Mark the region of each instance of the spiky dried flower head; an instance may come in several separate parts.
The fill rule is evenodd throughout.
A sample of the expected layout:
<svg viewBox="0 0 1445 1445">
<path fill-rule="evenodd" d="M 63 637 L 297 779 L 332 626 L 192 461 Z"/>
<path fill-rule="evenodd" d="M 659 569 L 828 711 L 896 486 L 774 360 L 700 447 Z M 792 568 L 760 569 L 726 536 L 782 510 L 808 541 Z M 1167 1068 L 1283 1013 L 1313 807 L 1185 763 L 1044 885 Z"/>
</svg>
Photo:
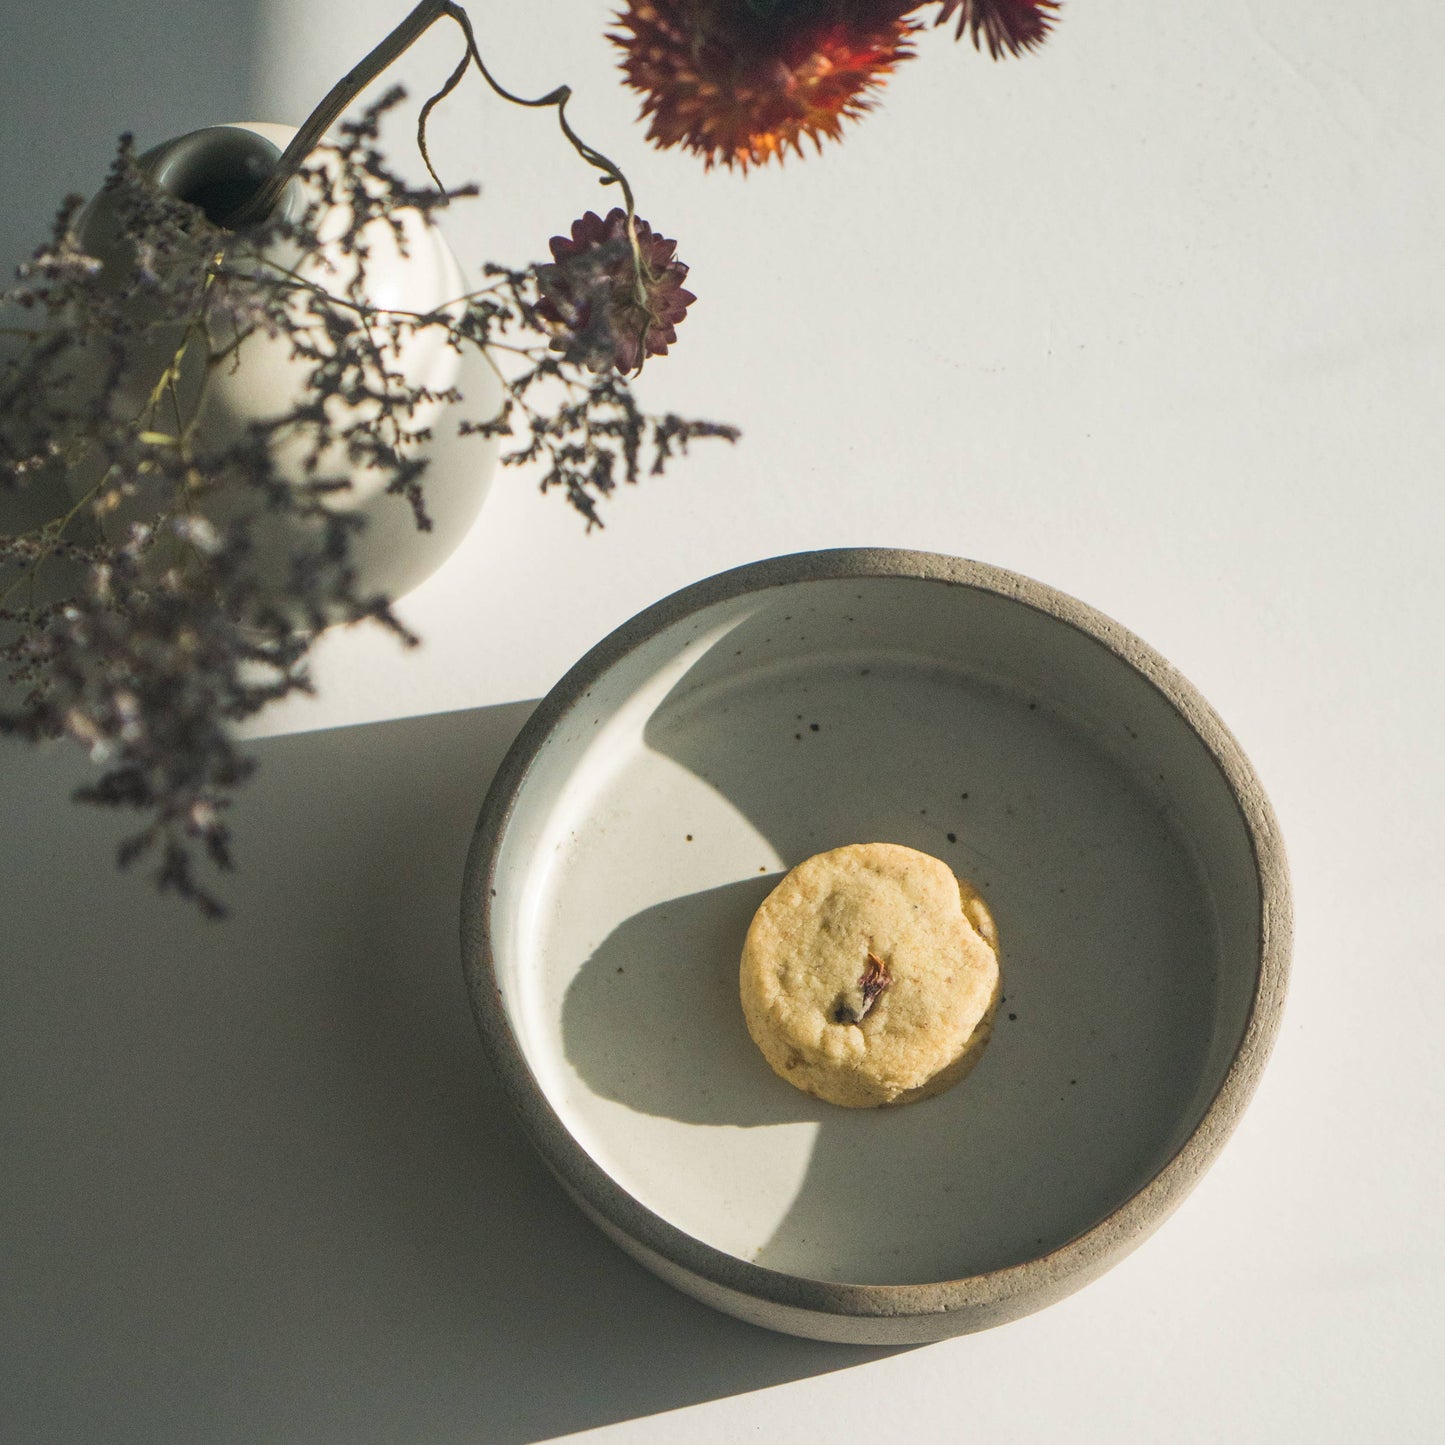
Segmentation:
<svg viewBox="0 0 1445 1445">
<path fill-rule="evenodd" d="M 536 312 L 556 329 L 551 347 L 596 373 L 614 368 L 624 373 L 638 370 L 647 356 L 663 356 L 676 338 L 676 327 L 696 297 L 682 286 L 690 268 L 676 259 L 676 241 L 657 234 L 643 218 L 633 216 L 634 251 L 626 212 L 618 206 L 603 219 L 590 210 L 572 224 L 570 236 L 555 236 L 549 241 L 553 263 L 536 268 L 542 298 Z"/>
<path fill-rule="evenodd" d="M 999 59 L 1005 52 L 1014 56 L 1035 48 L 1047 38 L 1059 9 L 1058 0 L 943 0 L 935 23 L 942 25 L 957 11 L 959 17 L 955 37 L 960 38 L 970 31 L 975 47 L 981 49 L 985 43 L 992 58 Z"/>
<path fill-rule="evenodd" d="M 660 148 L 679 146 L 702 156 L 708 168 L 717 163 L 743 170 L 802 149 L 805 140 L 821 150 L 824 139 L 839 140 L 844 121 L 858 118 L 874 106 L 876 94 L 897 65 L 914 54 L 908 38 L 918 26 L 903 18 L 918 0 L 629 0 L 610 39 L 623 51 L 622 68 L 628 84 L 643 95 L 642 116 L 650 119 L 648 135 Z"/>
</svg>

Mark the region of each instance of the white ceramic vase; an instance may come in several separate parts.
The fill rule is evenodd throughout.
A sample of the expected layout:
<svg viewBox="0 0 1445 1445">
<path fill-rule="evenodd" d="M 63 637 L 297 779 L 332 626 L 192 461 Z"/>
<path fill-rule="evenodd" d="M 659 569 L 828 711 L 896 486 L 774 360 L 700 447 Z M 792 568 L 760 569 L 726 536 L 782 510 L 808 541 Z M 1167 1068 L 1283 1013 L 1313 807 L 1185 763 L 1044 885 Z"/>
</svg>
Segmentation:
<svg viewBox="0 0 1445 1445">
<path fill-rule="evenodd" d="M 495 470 L 500 444 L 494 439 L 457 433 L 461 415 L 478 421 L 496 414 L 504 399 L 501 384 L 488 359 L 473 346 L 458 351 L 437 327 L 414 334 L 384 353 L 388 367 L 435 393 L 456 391 L 463 404 L 432 401 L 407 420 L 408 431 L 427 434 L 403 449 L 428 461 L 421 483 L 430 529 L 420 530 L 406 498 L 386 493 L 384 472 L 350 466 L 340 447 L 322 455 L 322 473 L 348 477 L 350 488 L 331 494 L 329 506 L 361 515 L 366 525 L 352 536 L 358 592 L 399 598 L 432 574 L 455 550 L 477 517 Z M 233 364 L 216 369 L 198 394 L 197 435 L 202 448 L 225 446 L 252 422 L 287 414 L 308 380 L 309 365 L 294 358 L 289 340 L 256 331 L 239 343 Z M 362 233 L 368 248 L 363 297 L 376 307 L 427 314 L 454 302 L 470 290 L 465 274 L 442 233 L 413 210 L 399 213 L 401 235 L 376 222 Z M 192 132 L 148 151 L 139 160 L 165 190 L 198 202 L 253 183 L 296 133 L 290 126 L 244 122 Z M 277 264 L 335 295 L 353 279 L 355 266 L 325 249 L 348 225 L 346 205 L 336 201 L 320 223 L 321 246 L 315 254 L 266 252 L 260 259 Z M 307 542 L 305 524 L 282 512 L 266 515 L 252 528 L 259 574 L 281 580 L 293 556 Z M 115 252 L 119 234 L 103 193 L 83 213 L 78 224 L 80 245 L 103 261 Z M 282 479 L 300 482 L 307 446 L 300 440 L 273 450 Z M 143 495 L 101 521 L 111 535 L 148 511 Z M 136 368 L 136 384 L 119 402 L 138 409 L 154 380 L 144 358 Z M 294 179 L 278 203 L 284 214 L 298 215 L 308 200 Z M 173 339 L 162 337 L 157 344 L 155 375 L 173 352 Z M 223 513 L 239 503 L 218 499 L 204 503 L 206 512 Z M 327 419 L 342 424 L 348 404 L 337 400 Z M 84 491 L 94 480 L 81 474 L 72 479 L 72 491 Z"/>
</svg>

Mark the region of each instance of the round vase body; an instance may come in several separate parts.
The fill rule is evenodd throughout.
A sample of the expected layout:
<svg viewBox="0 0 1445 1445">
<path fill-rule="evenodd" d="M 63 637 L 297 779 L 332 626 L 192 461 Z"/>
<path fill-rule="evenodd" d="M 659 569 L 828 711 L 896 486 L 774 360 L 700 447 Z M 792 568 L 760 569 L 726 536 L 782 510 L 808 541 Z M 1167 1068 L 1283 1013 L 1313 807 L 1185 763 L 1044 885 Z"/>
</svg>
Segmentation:
<svg viewBox="0 0 1445 1445">
<path fill-rule="evenodd" d="M 296 317 L 321 347 L 374 346 L 383 367 L 411 388 L 425 388 L 429 398 L 385 429 L 399 456 L 426 462 L 419 479 L 428 526 L 422 528 L 407 497 L 387 491 L 389 472 L 360 460 L 340 441 L 318 449 L 314 432 L 303 426 L 274 434 L 269 448 L 278 481 L 302 488 L 320 477 L 345 483 L 325 496 L 328 510 L 356 515 L 365 525 L 351 531 L 349 556 L 358 595 L 399 598 L 432 574 L 465 537 L 484 502 L 500 448 L 493 437 L 458 431 L 462 417 L 484 422 L 497 414 L 503 403 L 502 386 L 489 359 L 475 346 L 454 347 L 441 325 L 390 336 L 383 323 L 367 334 L 356 303 L 394 315 L 457 314 L 470 286 L 442 232 L 412 209 L 366 226 L 359 235 L 367 254 L 359 282 L 356 261 L 336 244 L 349 228 L 351 214 L 338 186 L 339 170 L 328 165 L 319 198 L 294 179 L 276 207 L 282 218 L 297 219 L 314 199 L 322 200 L 317 246 L 308 251 L 286 241 L 255 251 L 239 236 L 229 256 L 239 264 L 252 264 L 294 288 Z M 234 340 L 223 364 L 206 367 L 203 355 L 185 358 L 175 393 L 181 424 L 193 423 L 193 444 L 200 459 L 226 451 L 255 426 L 289 415 L 311 387 L 315 361 L 297 356 L 291 338 L 256 329 Z M 256 182 L 296 133 L 292 127 L 261 123 L 214 126 L 163 144 L 141 156 L 140 163 L 166 191 L 220 213 Z M 323 544 L 322 524 L 264 504 L 264 493 L 237 487 L 201 491 L 192 508 L 221 525 L 246 512 L 257 580 L 283 590 L 296 558 Z M 136 358 L 113 404 L 137 416 L 179 345 L 179 335 L 163 330 Z M 105 192 L 84 210 L 77 227 L 81 248 L 111 266 L 127 244 Z M 167 501 L 142 487 L 100 521 L 113 541 L 135 521 L 151 521 Z M 325 420 L 334 432 L 381 416 L 376 400 L 333 396 L 325 402 Z M 350 323 L 329 336 L 315 321 L 318 296 L 322 307 Z M 70 480 L 77 499 L 94 486 L 97 476 L 78 467 Z"/>
</svg>

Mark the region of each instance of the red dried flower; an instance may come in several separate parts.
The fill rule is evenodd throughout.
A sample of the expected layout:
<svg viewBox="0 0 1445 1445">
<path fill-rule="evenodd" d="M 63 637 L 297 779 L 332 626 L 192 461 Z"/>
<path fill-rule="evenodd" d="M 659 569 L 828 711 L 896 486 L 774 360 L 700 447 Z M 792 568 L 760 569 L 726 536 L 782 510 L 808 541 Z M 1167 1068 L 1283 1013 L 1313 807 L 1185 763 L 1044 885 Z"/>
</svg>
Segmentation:
<svg viewBox="0 0 1445 1445">
<path fill-rule="evenodd" d="M 664 355 L 676 338 L 676 327 L 696 297 L 682 286 L 689 268 L 675 258 L 676 242 L 653 232 L 647 221 L 634 217 L 641 274 L 628 235 L 626 212 L 615 207 L 604 220 L 591 210 L 572 224 L 570 237 L 556 236 L 549 241 L 553 264 L 536 267 L 542 298 L 536 311 L 558 330 L 552 345 L 599 373 L 614 366 L 625 373 L 639 369 L 647 355 Z"/>
<path fill-rule="evenodd" d="M 610 39 L 624 51 L 622 66 L 628 84 L 643 94 L 642 116 L 650 117 L 649 138 L 663 148 L 678 145 L 703 156 L 706 165 L 748 166 L 783 157 L 789 147 L 801 154 L 805 138 L 821 150 L 823 139 L 839 139 L 843 122 L 865 114 L 894 67 L 914 54 L 907 38 L 918 26 L 902 18 L 919 0 L 629 0 Z"/>
<path fill-rule="evenodd" d="M 935 23 L 941 25 L 957 10 L 959 17 L 955 38 L 960 38 L 970 30 L 975 47 L 981 49 L 980 35 L 987 46 L 992 58 L 999 59 L 1005 51 L 1014 56 L 1037 47 L 1049 34 L 1059 8 L 1058 0 L 944 0 Z"/>
</svg>

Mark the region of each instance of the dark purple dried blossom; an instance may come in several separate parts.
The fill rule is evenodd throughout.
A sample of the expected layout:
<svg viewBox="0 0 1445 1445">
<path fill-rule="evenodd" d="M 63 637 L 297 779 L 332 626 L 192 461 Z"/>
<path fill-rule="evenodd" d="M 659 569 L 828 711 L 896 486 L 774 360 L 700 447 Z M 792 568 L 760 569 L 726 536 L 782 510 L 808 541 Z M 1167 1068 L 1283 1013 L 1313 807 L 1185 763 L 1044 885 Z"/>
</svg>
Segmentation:
<svg viewBox="0 0 1445 1445">
<path fill-rule="evenodd" d="M 615 367 L 626 374 L 640 369 L 646 357 L 664 355 L 676 338 L 676 328 L 696 296 L 682 287 L 690 269 L 675 257 L 677 243 L 654 232 L 644 219 L 633 217 L 636 251 L 629 235 L 627 212 L 618 206 L 603 219 L 590 210 L 572 224 L 570 236 L 553 236 L 549 245 L 554 262 L 536 267 L 542 298 L 536 313 L 559 330 L 551 346 L 596 372 Z"/>
</svg>

